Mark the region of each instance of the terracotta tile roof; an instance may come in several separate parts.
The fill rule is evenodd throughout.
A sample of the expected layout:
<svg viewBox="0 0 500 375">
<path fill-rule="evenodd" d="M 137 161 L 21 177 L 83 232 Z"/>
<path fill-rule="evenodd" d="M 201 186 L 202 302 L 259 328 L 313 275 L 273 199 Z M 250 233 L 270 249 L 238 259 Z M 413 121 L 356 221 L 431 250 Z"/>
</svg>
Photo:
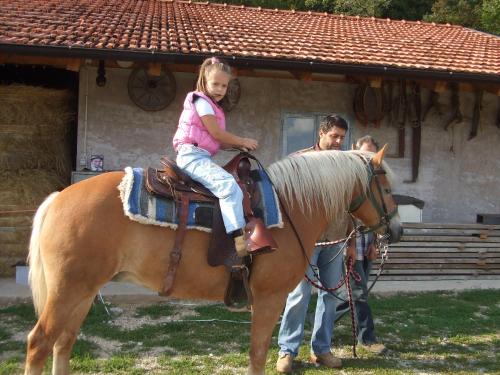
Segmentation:
<svg viewBox="0 0 500 375">
<path fill-rule="evenodd" d="M 76 49 L 85 49 L 186 54 L 217 54 L 264 59 L 386 67 L 496 75 L 500 75 L 500 37 L 457 26 L 347 16 L 322 13 L 274 10 L 219 4 L 163 0 L 0 0 L 0 50 L 4 44 L 34 46 L 55 46 Z"/>
</svg>

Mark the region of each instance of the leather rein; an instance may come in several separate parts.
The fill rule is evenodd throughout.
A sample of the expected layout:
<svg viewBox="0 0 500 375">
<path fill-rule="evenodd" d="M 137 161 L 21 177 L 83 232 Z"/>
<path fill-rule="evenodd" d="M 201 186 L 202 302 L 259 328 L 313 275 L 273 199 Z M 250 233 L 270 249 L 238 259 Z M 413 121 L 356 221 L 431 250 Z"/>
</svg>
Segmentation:
<svg viewBox="0 0 500 375">
<path fill-rule="evenodd" d="M 374 193 L 368 188 L 367 192 L 355 198 L 351 203 L 347 212 L 351 217 L 354 223 L 353 213 L 359 209 L 366 199 L 369 199 L 379 215 L 379 222 L 372 226 L 367 227 L 363 226 L 358 226 L 350 233 L 348 237 L 337 241 L 315 244 L 318 246 L 327 246 L 343 242 L 343 245 L 339 251 L 330 261 L 337 258 L 346 246 L 348 241 L 357 233 L 363 234 L 374 231 L 384 226 L 389 230 L 390 221 L 397 213 L 397 208 L 389 213 L 387 207 L 384 201 L 382 189 L 378 176 L 387 173 L 381 168 L 375 169 L 369 160 L 363 157 L 368 171 L 368 186 L 374 178 L 376 184 L 377 190 L 380 196 L 382 207 L 377 201 Z M 348 259 L 346 267 L 346 273 L 344 278 L 333 288 L 324 287 L 321 281 L 319 275 L 311 264 L 304 246 L 296 228 L 287 211 L 283 203 L 280 195 L 276 194 L 285 215 L 300 245 L 301 250 L 309 265 L 315 278 L 319 281 L 319 284 L 310 279 L 307 275 L 304 275 L 307 281 L 319 289 L 326 291 L 336 298 L 345 301 L 333 293 L 345 284 L 347 289 L 350 311 L 353 335 L 353 343 L 352 348 L 354 357 L 357 358 L 356 349 L 356 327 L 354 315 L 354 305 L 352 295 L 352 289 L 350 283 L 350 275 L 358 282 L 361 276 L 354 270 L 354 259 Z M 266 170 L 259 160 L 252 156 L 251 158 L 256 162 L 267 176 L 274 188 L 274 185 L 268 175 Z"/>
</svg>

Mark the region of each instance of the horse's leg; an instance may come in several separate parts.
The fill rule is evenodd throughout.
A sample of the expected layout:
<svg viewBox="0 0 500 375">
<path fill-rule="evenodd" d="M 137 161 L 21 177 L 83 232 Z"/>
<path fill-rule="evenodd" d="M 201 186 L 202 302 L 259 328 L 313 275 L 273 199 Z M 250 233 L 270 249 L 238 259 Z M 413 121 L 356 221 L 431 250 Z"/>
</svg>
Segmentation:
<svg viewBox="0 0 500 375">
<path fill-rule="evenodd" d="M 65 375 L 70 373 L 69 363 L 72 349 L 78 335 L 81 326 L 90 308 L 94 298 L 92 297 L 80 302 L 71 315 L 71 319 L 66 324 L 63 331 L 57 339 L 53 347 L 53 360 L 52 375 Z"/>
<path fill-rule="evenodd" d="M 254 294 L 254 302 L 252 308 L 251 342 L 250 351 L 250 361 L 248 374 L 255 375 L 261 375 L 265 373 L 265 364 L 272 334 L 280 315 L 286 301 L 286 292 L 281 293 L 269 294 Z"/>
<path fill-rule="evenodd" d="M 25 373 L 27 375 L 41 374 L 47 358 L 51 353 L 54 343 L 62 332 L 64 323 L 70 317 L 65 314 L 61 314 L 64 305 L 58 306 L 56 302 L 48 298 L 46 305 L 35 326 L 28 336 L 27 343 L 27 349 Z"/>
<path fill-rule="evenodd" d="M 57 294 L 49 291 L 46 303 L 37 323 L 28 336 L 26 361 L 25 374 L 41 374 L 47 358 L 53 350 L 54 354 L 53 372 L 56 374 L 67 374 L 69 371 L 69 358 L 72 346 L 81 325 L 86 315 L 97 292 L 94 293 L 88 290 L 84 291 L 76 287 L 68 288 L 64 288 L 57 289 Z"/>
</svg>

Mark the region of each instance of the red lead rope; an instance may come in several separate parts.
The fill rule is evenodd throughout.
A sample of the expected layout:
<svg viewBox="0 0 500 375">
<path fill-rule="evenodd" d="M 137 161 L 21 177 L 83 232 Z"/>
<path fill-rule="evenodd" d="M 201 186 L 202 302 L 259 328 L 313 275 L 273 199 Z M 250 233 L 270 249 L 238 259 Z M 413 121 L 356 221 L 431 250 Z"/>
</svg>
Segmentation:
<svg viewBox="0 0 500 375">
<path fill-rule="evenodd" d="M 332 288 L 326 287 L 322 285 L 317 283 L 305 275 L 305 279 L 311 284 L 318 289 L 325 291 L 332 294 L 339 289 L 345 284 L 346 286 L 348 296 L 348 300 L 350 311 L 352 329 L 353 343 L 352 347 L 353 353 L 354 358 L 357 358 L 356 349 L 357 340 L 356 337 L 356 325 L 354 313 L 354 305 L 352 296 L 352 292 L 350 279 L 351 275 L 356 282 L 360 282 L 361 278 L 359 274 L 354 270 L 354 262 L 352 258 L 349 258 L 347 262 L 347 269 L 346 274 L 339 282 L 336 286 Z"/>
</svg>

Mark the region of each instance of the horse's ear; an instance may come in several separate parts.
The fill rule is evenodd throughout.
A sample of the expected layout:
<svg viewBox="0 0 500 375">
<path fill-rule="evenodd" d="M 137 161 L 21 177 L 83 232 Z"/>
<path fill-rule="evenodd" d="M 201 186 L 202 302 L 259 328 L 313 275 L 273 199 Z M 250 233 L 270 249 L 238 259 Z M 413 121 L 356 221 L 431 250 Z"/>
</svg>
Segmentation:
<svg viewBox="0 0 500 375">
<path fill-rule="evenodd" d="M 375 168 L 376 168 L 380 167 L 385 154 L 385 152 L 388 146 L 388 144 L 385 144 L 374 156 L 372 159 L 372 163 Z"/>
<path fill-rule="evenodd" d="M 352 143 L 351 148 L 351 150 L 356 150 L 357 148 L 356 149 L 356 144 L 354 143 Z"/>
</svg>

